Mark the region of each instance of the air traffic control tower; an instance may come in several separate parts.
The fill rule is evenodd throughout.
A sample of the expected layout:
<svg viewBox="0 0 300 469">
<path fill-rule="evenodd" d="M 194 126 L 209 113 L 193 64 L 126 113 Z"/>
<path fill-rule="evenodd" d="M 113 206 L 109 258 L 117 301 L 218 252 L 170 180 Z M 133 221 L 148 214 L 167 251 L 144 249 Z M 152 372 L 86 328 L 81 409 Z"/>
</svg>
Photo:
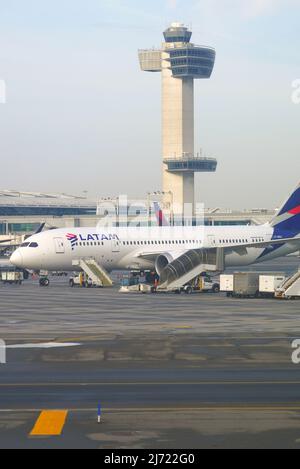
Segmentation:
<svg viewBox="0 0 300 469">
<path fill-rule="evenodd" d="M 162 76 L 162 145 L 163 167 L 163 192 L 172 194 L 174 212 L 183 213 L 184 203 L 191 203 L 194 207 L 194 172 L 215 172 L 218 162 L 213 158 L 203 158 L 195 155 L 194 148 L 194 79 L 206 79 L 210 78 L 215 62 L 215 50 L 209 47 L 193 45 L 190 41 L 192 34 L 190 30 L 181 23 L 172 23 L 170 27 L 163 33 L 165 41 L 160 49 L 139 50 L 139 58 L 141 70 L 151 72 L 161 72 Z"/>
</svg>

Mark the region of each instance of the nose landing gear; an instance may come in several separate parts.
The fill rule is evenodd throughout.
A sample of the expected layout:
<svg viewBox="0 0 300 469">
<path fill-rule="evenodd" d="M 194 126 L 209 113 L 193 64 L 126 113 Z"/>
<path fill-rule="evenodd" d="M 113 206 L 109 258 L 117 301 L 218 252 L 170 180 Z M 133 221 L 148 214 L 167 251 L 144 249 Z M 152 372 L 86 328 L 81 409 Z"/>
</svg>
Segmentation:
<svg viewBox="0 0 300 469">
<path fill-rule="evenodd" d="M 49 286 L 50 282 L 48 278 L 46 277 L 41 277 L 39 280 L 39 285 L 44 287 L 45 286 Z"/>
</svg>

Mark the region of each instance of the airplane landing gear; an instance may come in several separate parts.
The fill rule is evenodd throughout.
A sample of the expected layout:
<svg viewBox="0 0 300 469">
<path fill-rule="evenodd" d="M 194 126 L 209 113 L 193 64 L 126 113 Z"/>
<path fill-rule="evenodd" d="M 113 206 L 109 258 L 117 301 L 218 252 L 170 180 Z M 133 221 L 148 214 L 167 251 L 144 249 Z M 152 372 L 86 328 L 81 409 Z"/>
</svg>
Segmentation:
<svg viewBox="0 0 300 469">
<path fill-rule="evenodd" d="M 41 277 L 39 281 L 39 285 L 42 286 L 49 286 L 50 282 L 48 278 L 46 277 Z"/>
</svg>

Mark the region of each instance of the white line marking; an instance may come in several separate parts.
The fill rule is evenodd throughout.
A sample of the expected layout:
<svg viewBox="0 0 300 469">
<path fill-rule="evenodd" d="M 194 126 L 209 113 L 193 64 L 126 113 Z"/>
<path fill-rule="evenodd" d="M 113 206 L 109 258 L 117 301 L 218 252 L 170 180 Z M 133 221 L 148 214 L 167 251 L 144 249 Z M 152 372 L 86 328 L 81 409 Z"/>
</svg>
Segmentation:
<svg viewBox="0 0 300 469">
<path fill-rule="evenodd" d="M 82 345 L 80 343 L 72 342 L 64 342 L 66 343 L 60 342 L 47 342 L 45 343 L 35 343 L 19 344 L 7 345 L 6 348 L 16 349 L 31 348 L 49 348 L 66 347 L 70 347 Z"/>
</svg>

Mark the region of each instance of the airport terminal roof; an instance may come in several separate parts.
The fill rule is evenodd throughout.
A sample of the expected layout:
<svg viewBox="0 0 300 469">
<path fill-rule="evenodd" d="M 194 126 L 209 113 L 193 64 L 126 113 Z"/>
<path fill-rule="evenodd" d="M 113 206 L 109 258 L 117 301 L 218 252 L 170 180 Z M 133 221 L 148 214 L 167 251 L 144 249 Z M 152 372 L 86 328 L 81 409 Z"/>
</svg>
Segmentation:
<svg viewBox="0 0 300 469">
<path fill-rule="evenodd" d="M 50 215 L 54 216 L 73 215 L 95 214 L 97 209 L 97 204 L 96 200 L 90 200 L 82 196 L 78 196 L 62 193 L 63 194 L 18 191 L 12 190 L 0 190 L 0 216 L 17 216 L 40 215 Z"/>
<path fill-rule="evenodd" d="M 85 206 L 96 207 L 97 203 L 96 200 L 90 200 L 83 196 L 78 196 L 69 194 L 61 193 L 46 193 L 25 191 L 5 190 L 0 190 L 0 205 L 18 206 L 22 205 L 31 206 L 77 206 Z"/>
</svg>

